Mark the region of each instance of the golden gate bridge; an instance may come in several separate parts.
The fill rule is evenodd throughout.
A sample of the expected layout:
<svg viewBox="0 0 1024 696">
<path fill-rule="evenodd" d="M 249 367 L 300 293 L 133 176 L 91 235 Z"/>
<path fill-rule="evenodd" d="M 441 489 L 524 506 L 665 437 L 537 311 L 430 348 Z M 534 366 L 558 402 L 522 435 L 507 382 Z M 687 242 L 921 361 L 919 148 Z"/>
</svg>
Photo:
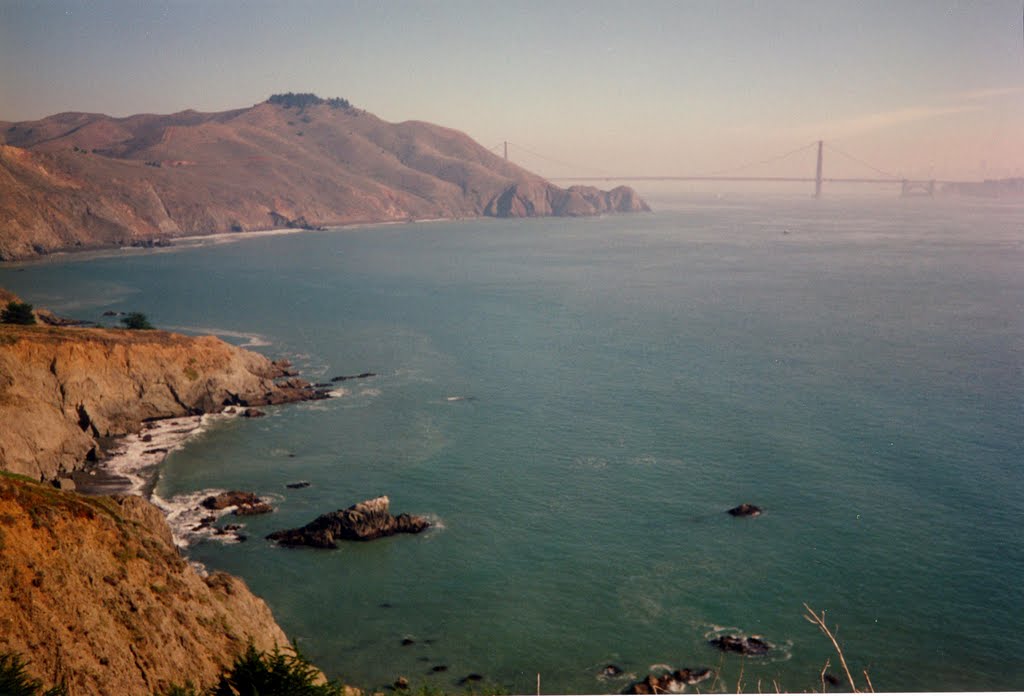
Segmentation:
<svg viewBox="0 0 1024 696">
<path fill-rule="evenodd" d="M 627 175 L 623 176 L 603 175 L 598 176 L 550 177 L 554 181 L 596 182 L 601 181 L 690 181 L 814 183 L 814 198 L 821 198 L 824 184 L 900 184 L 902 196 L 925 195 L 934 197 L 937 185 L 973 183 L 971 182 L 933 179 L 911 179 L 884 171 L 821 140 L 818 140 L 777 156 L 746 164 L 729 170 L 698 175 Z M 817 152 L 815 176 L 761 176 L 745 175 L 738 173 L 759 166 L 771 164 L 815 148 Z M 824 153 L 826 148 L 831 152 L 837 154 L 873 171 L 878 176 L 858 177 L 828 177 L 824 175 Z M 566 163 L 557 161 L 518 145 L 513 146 L 529 154 L 563 166 L 576 168 Z M 509 142 L 505 141 L 490 149 L 495 152 L 502 151 L 505 159 L 509 160 Z"/>
</svg>

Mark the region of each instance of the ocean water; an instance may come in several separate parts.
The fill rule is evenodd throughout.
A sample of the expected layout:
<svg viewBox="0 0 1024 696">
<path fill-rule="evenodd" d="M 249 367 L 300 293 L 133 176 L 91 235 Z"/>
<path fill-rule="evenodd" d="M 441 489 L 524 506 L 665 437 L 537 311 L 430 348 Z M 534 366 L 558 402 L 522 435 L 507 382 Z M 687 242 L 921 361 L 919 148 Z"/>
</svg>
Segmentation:
<svg viewBox="0 0 1024 696">
<path fill-rule="evenodd" d="M 826 612 L 857 675 L 867 668 L 875 688 L 887 690 L 1024 689 L 1024 550 L 1020 511 L 1024 490 L 1024 205 L 882 197 L 812 201 L 804 195 L 709 195 L 666 191 L 651 196 L 658 213 L 603 218 L 435 222 L 260 237 L 165 250 L 65 257 L 0 269 L 0 284 L 59 312 L 97 321 L 105 310 L 145 312 L 158 327 L 216 334 L 274 357 L 289 357 L 310 381 L 372 371 L 376 378 L 344 382 L 335 399 L 269 409 L 266 419 L 207 418 L 198 433 L 161 463 L 154 498 L 177 515 L 209 490 L 241 487 L 273 497 L 276 513 L 244 520 L 247 542 L 181 535 L 192 560 L 240 575 L 270 604 L 283 628 L 328 675 L 375 688 L 402 676 L 452 690 L 470 672 L 517 693 L 557 693 L 616 693 L 656 665 L 717 668 L 722 678 L 701 691 L 745 688 L 813 690 L 832 646 L 803 617 L 803 602 Z M 430 531 L 327 551 L 276 548 L 263 535 L 384 493 L 395 511 L 428 515 L 436 524 Z M 761 635 L 776 647 L 767 658 L 722 656 L 706 640 L 724 631 Z M 733 519 L 723 511 L 745 501 L 765 508 L 757 519 Z M 611 662 L 626 670 L 618 679 L 597 676 Z"/>
</svg>

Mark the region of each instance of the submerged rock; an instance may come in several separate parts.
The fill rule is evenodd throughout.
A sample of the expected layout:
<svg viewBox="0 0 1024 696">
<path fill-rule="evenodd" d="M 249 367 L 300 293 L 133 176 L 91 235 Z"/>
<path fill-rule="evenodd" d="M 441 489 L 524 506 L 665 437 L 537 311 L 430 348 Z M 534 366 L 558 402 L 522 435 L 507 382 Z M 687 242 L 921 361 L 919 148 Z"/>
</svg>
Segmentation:
<svg viewBox="0 0 1024 696">
<path fill-rule="evenodd" d="M 755 505 L 747 503 L 743 503 L 727 511 L 731 515 L 735 517 L 755 517 L 762 514 L 762 509 Z"/>
<path fill-rule="evenodd" d="M 389 511 L 390 502 L 387 496 L 381 496 L 344 509 L 322 515 L 304 527 L 274 532 L 266 537 L 287 546 L 312 546 L 318 548 L 337 548 L 337 540 L 365 541 L 401 533 L 420 533 L 430 525 L 425 518 L 404 513 L 393 517 Z"/>
<path fill-rule="evenodd" d="M 308 487 L 311 485 L 309 481 L 299 481 L 295 482 L 286 484 L 286 487 L 290 489 L 299 489 Z"/>
<path fill-rule="evenodd" d="M 709 640 L 709 643 L 714 646 L 725 652 L 733 652 L 750 656 L 765 655 L 771 650 L 772 645 L 759 636 L 743 636 L 725 635 Z"/>
<path fill-rule="evenodd" d="M 705 668 L 696 670 L 686 669 L 677 670 L 660 675 L 649 674 L 645 679 L 635 683 L 629 688 L 628 693 L 639 694 L 683 693 L 688 685 L 693 685 L 704 681 L 713 675 L 713 671 Z"/>
</svg>

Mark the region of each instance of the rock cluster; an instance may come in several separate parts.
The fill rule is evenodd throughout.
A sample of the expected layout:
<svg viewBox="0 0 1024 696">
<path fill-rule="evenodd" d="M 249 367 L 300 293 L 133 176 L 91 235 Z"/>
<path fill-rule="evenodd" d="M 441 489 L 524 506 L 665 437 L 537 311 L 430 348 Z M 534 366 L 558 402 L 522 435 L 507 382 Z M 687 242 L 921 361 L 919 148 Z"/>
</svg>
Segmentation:
<svg viewBox="0 0 1024 696">
<path fill-rule="evenodd" d="M 714 646 L 725 652 L 732 652 L 750 656 L 766 655 L 771 649 L 772 645 L 759 636 L 749 636 L 723 635 L 710 640 L 709 643 Z"/>
<path fill-rule="evenodd" d="M 337 547 L 337 540 L 365 541 L 401 533 L 420 533 L 430 526 L 425 518 L 404 513 L 393 517 L 389 511 L 390 501 L 386 495 L 359 503 L 348 508 L 322 515 L 303 527 L 270 533 L 267 538 L 288 546 L 307 546 L 332 549 Z"/>
<path fill-rule="evenodd" d="M 628 693 L 637 694 L 643 694 L 682 693 L 686 690 L 686 686 L 697 684 L 711 677 L 713 673 L 710 669 L 693 670 L 689 669 L 681 669 L 659 675 L 652 674 L 631 686 Z"/>
</svg>

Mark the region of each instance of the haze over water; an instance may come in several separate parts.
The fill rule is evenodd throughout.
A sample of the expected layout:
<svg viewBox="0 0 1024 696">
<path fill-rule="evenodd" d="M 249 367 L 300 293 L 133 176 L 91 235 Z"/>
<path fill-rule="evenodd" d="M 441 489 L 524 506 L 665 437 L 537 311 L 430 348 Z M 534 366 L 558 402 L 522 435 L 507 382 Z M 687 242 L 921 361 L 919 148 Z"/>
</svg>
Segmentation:
<svg viewBox="0 0 1024 696">
<path fill-rule="evenodd" d="M 449 688 L 472 671 L 517 693 L 533 693 L 538 672 L 545 692 L 618 692 L 629 682 L 596 677 L 609 662 L 640 679 L 655 665 L 718 667 L 731 690 L 740 672 L 739 657 L 722 658 L 705 640 L 724 628 L 763 636 L 779 649 L 743 665 L 747 687 L 813 689 L 831 646 L 801 616 L 803 602 L 828 611 L 855 669 L 869 668 L 875 688 L 887 690 L 1019 689 L 1024 681 L 1019 503 L 1022 496 L 1024 205 L 933 199 L 812 200 L 801 194 L 713 196 L 664 188 L 649 196 L 654 214 L 590 219 L 496 220 L 424 223 L 253 238 L 230 244 L 0 268 L 0 283 L 38 305 L 87 319 L 109 310 L 144 311 L 156 325 L 216 332 L 272 356 L 290 358 L 312 382 L 371 370 L 378 378 L 346 382 L 338 399 L 270 409 L 267 419 L 220 421 L 166 460 L 155 493 L 165 501 L 206 489 L 241 488 L 275 495 L 277 513 L 247 520 L 247 543 L 199 542 L 187 550 L 196 561 L 243 576 L 318 666 L 359 686 L 388 685 L 399 675 Z M 345 545 L 336 552 L 279 549 L 262 536 L 379 494 L 390 495 L 393 511 L 426 514 L 439 523 L 424 535 Z M 743 501 L 766 509 L 758 519 L 733 519 L 723 512 Z M 302 479 L 312 487 L 290 491 L 283 484 Z"/>
</svg>

